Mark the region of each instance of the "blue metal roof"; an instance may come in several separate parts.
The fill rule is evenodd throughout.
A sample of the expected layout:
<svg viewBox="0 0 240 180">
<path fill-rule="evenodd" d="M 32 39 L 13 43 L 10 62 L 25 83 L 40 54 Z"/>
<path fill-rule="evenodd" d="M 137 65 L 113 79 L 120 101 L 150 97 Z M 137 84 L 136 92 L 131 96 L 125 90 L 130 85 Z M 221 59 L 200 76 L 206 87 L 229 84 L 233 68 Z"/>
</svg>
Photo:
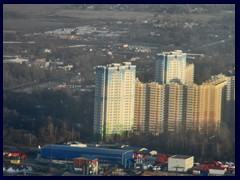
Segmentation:
<svg viewBox="0 0 240 180">
<path fill-rule="evenodd" d="M 99 162 L 103 162 L 124 165 L 124 167 L 130 167 L 131 165 L 131 161 L 133 157 L 133 150 L 126 150 L 112 149 L 100 148 L 80 147 L 64 145 L 47 145 L 43 147 L 42 146 L 41 153 L 42 158 L 64 160 L 71 160 L 78 157 L 89 158 L 98 158 Z"/>
<path fill-rule="evenodd" d="M 112 155 L 122 155 L 123 153 L 131 151 L 132 150 L 123 150 L 115 149 L 99 148 L 83 147 L 72 146 L 66 145 L 47 145 L 41 148 L 44 149 L 48 149 L 52 150 L 50 149 L 61 150 L 66 150 L 64 151 L 68 150 L 73 152 L 74 151 L 78 151 L 76 152 L 82 151 L 92 153 L 98 153 L 96 154 L 102 153 Z"/>
</svg>

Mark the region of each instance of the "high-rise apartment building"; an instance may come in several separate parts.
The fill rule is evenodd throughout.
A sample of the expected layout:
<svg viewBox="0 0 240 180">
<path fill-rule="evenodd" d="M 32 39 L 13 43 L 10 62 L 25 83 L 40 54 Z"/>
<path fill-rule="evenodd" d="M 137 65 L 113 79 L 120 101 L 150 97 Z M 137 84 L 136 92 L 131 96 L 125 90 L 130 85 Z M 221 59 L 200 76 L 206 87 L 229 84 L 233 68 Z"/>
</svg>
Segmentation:
<svg viewBox="0 0 240 180">
<path fill-rule="evenodd" d="M 135 97 L 135 109 L 134 126 L 134 130 L 135 134 L 138 134 L 144 132 L 148 132 L 154 135 L 158 135 L 164 132 L 164 114 L 165 109 L 164 105 L 165 95 L 165 89 L 164 85 L 160 85 L 160 84 L 155 82 L 149 83 L 142 83 L 137 80 L 136 84 Z"/>
<path fill-rule="evenodd" d="M 186 78 L 185 80 L 186 72 L 186 58 L 187 54 L 182 52 L 181 50 L 174 50 L 176 51 L 165 52 L 158 54 L 157 55 L 155 63 L 155 81 L 160 83 L 161 84 L 167 84 L 171 81 L 179 82 L 183 84 L 185 84 Z"/>
<path fill-rule="evenodd" d="M 200 124 L 199 120 L 200 106 L 199 99 L 200 101 L 200 86 L 193 84 L 187 86 L 186 103 L 186 131 L 189 131 L 198 133 L 200 130 Z"/>
<path fill-rule="evenodd" d="M 127 61 L 122 64 L 114 63 L 103 66 L 96 66 L 96 72 L 94 114 L 94 134 L 100 136 L 102 140 L 106 140 L 116 135 L 123 135 L 133 131 L 137 134 L 148 132 L 154 135 L 158 135 L 165 132 L 171 133 L 192 132 L 210 135 L 220 130 L 221 122 L 234 123 L 235 119 L 235 76 L 231 77 L 227 77 L 221 74 L 216 76 L 212 76 L 211 79 L 201 85 L 194 84 L 194 64 L 186 64 L 186 54 L 179 50 L 171 52 L 166 52 L 159 54 L 156 60 L 156 68 L 155 75 L 157 82 L 143 83 L 136 79 L 136 66 Z"/>
<path fill-rule="evenodd" d="M 194 64 L 188 64 L 186 65 L 185 80 L 185 84 L 193 84 L 194 82 Z"/>
<path fill-rule="evenodd" d="M 227 84 L 228 78 L 223 75 L 219 75 L 215 76 L 212 76 L 211 79 L 201 85 L 189 85 L 187 88 L 187 94 L 186 98 L 187 102 L 186 111 L 186 131 L 192 131 L 197 133 L 206 134 L 211 134 L 220 130 L 220 127 L 222 119 L 222 101 L 224 98 L 224 90 Z"/>
<path fill-rule="evenodd" d="M 164 132 L 164 128 L 165 108 L 165 86 L 155 82 L 153 82 L 147 84 L 148 91 L 147 92 L 148 105 L 147 103 L 148 111 L 148 129 L 149 133 L 153 134 L 154 135 L 158 135 Z"/>
<path fill-rule="evenodd" d="M 210 77 L 212 78 L 200 86 L 199 103 L 199 108 L 200 108 L 199 112 L 200 132 L 200 133 L 211 134 L 220 130 L 222 111 L 222 107 L 223 89 L 227 84 L 227 77 L 221 74 L 218 75 Z"/>
<path fill-rule="evenodd" d="M 234 77 L 228 78 L 223 75 L 218 75 L 216 76 L 212 76 L 210 80 L 201 85 L 189 84 L 190 85 L 173 82 L 168 83 L 170 84 L 161 85 L 155 82 L 149 83 L 142 83 L 138 81 L 136 86 L 135 115 L 135 120 L 134 129 L 136 133 L 148 132 L 154 135 L 158 135 L 164 132 L 173 133 L 179 133 L 187 131 L 197 133 L 210 135 L 220 130 L 221 120 L 223 104 L 229 108 L 225 110 L 226 112 L 224 117 L 234 119 L 234 107 L 230 107 L 226 100 L 222 102 L 222 99 L 235 99 L 234 80 Z M 225 91 L 226 96 L 223 96 Z"/>
<path fill-rule="evenodd" d="M 186 109 L 185 111 L 186 103 L 186 86 L 179 83 L 172 82 L 166 85 L 162 85 L 158 83 L 154 82 L 150 83 L 145 83 L 137 82 L 136 88 L 135 113 L 135 123 L 134 128 L 136 135 L 144 130 L 154 135 L 158 135 L 165 132 L 178 132 L 182 131 L 185 127 L 184 122 L 185 124 Z"/>
<path fill-rule="evenodd" d="M 135 103 L 134 120 L 134 130 L 135 134 L 143 133 L 148 131 L 148 126 L 147 109 L 148 109 L 147 104 L 147 84 L 145 83 L 140 82 L 137 78 L 136 80 L 135 95 Z"/>
<path fill-rule="evenodd" d="M 224 90 L 226 87 L 228 80 L 228 78 L 221 74 L 216 76 L 212 76 L 211 79 L 201 85 L 189 85 L 187 89 L 187 93 L 186 100 L 187 98 L 186 115 L 186 130 L 198 133 L 205 134 L 212 134 L 220 130 L 220 125 L 223 120 L 222 115 L 222 107 L 224 96 Z"/>
<path fill-rule="evenodd" d="M 134 116 L 135 78 L 136 74 L 136 66 L 131 64 L 130 62 L 124 62 L 123 65 L 116 63 L 109 64 L 105 66 L 96 66 L 95 91 L 94 114 L 94 134 L 98 136 L 100 135 L 103 141 L 112 135 L 121 135 L 125 132 L 129 132 L 133 130 Z"/>
<path fill-rule="evenodd" d="M 223 94 L 222 112 L 222 118 L 223 122 L 224 122 L 231 126 L 234 126 L 235 122 L 235 76 L 230 76 L 232 77 L 228 77 L 227 84 L 227 86 L 225 86 Z"/>
<path fill-rule="evenodd" d="M 185 126 L 186 106 L 186 86 L 179 83 L 172 82 L 166 85 L 165 85 L 168 98 L 168 101 L 166 102 L 167 114 L 166 120 L 167 122 L 167 132 L 173 132 L 178 133 L 184 130 L 185 130 Z"/>
</svg>

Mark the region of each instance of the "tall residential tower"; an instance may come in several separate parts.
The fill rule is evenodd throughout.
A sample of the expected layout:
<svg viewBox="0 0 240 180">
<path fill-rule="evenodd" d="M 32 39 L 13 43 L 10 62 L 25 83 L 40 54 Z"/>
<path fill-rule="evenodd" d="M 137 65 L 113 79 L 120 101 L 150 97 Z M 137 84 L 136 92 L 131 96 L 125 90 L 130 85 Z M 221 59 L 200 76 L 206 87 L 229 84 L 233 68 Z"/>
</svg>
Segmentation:
<svg viewBox="0 0 240 180">
<path fill-rule="evenodd" d="M 186 58 L 187 54 L 182 52 L 181 50 L 174 50 L 176 51 L 165 52 L 158 54 L 157 55 L 155 63 L 155 81 L 161 84 L 167 84 L 171 81 L 179 82 L 183 84 L 185 84 L 186 68 Z"/>
<path fill-rule="evenodd" d="M 230 76 L 232 77 L 228 77 L 228 79 L 227 86 L 225 86 L 223 94 L 222 113 L 222 118 L 224 123 L 226 123 L 232 127 L 235 128 L 235 76 Z"/>
<path fill-rule="evenodd" d="M 95 83 L 95 91 L 94 114 L 94 134 L 101 137 L 104 141 L 113 135 L 123 135 L 123 133 L 131 132 L 133 128 L 134 118 L 134 106 L 135 90 L 135 86 L 136 66 L 131 64 L 130 62 L 124 62 L 123 65 L 116 63 L 109 64 L 105 66 L 96 66 Z"/>
</svg>

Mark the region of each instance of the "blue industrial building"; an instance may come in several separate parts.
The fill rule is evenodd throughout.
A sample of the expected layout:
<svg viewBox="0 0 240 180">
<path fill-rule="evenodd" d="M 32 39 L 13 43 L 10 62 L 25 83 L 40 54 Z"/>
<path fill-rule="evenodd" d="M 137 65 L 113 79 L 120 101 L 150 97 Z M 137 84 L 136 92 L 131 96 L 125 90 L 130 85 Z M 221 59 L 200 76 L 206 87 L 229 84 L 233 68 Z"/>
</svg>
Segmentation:
<svg viewBox="0 0 240 180">
<path fill-rule="evenodd" d="M 79 147 L 64 145 L 47 145 L 41 148 L 41 157 L 46 159 L 61 160 L 73 160 L 73 158 L 81 157 L 88 158 L 98 158 L 99 162 L 102 163 L 116 164 L 121 165 L 125 168 L 130 168 L 133 164 L 133 150 L 121 150 L 117 149 L 97 148 L 83 147 Z"/>
</svg>

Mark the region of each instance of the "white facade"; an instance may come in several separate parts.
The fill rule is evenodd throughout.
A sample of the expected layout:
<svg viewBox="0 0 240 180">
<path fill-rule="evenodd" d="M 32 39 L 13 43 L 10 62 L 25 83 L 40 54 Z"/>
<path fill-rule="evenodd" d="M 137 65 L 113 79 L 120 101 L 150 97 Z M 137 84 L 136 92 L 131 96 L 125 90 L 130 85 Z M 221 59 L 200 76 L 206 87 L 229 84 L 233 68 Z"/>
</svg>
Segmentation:
<svg viewBox="0 0 240 180">
<path fill-rule="evenodd" d="M 131 65 L 130 62 L 124 62 L 123 65 L 115 63 L 110 64 L 106 66 L 97 66 L 96 69 L 95 95 L 94 114 L 94 134 L 100 134 L 102 137 L 107 135 L 116 134 L 120 134 L 124 131 L 132 131 L 133 127 L 134 113 L 135 84 L 136 65 Z"/>
<path fill-rule="evenodd" d="M 175 155 L 171 157 L 168 160 L 168 171 L 177 172 L 185 172 L 189 169 L 193 167 L 194 159 L 194 158 L 195 157 L 191 156 Z"/>
<path fill-rule="evenodd" d="M 209 169 L 209 176 L 223 176 L 225 174 L 226 170 L 227 169 Z"/>
<path fill-rule="evenodd" d="M 185 84 L 186 68 L 186 53 L 182 53 L 182 51 L 180 50 L 174 50 L 176 51 L 164 52 L 162 53 L 157 55 L 155 67 L 155 80 L 161 84 L 167 84 L 171 81 L 177 81 L 183 83 L 181 84 Z"/>
</svg>

